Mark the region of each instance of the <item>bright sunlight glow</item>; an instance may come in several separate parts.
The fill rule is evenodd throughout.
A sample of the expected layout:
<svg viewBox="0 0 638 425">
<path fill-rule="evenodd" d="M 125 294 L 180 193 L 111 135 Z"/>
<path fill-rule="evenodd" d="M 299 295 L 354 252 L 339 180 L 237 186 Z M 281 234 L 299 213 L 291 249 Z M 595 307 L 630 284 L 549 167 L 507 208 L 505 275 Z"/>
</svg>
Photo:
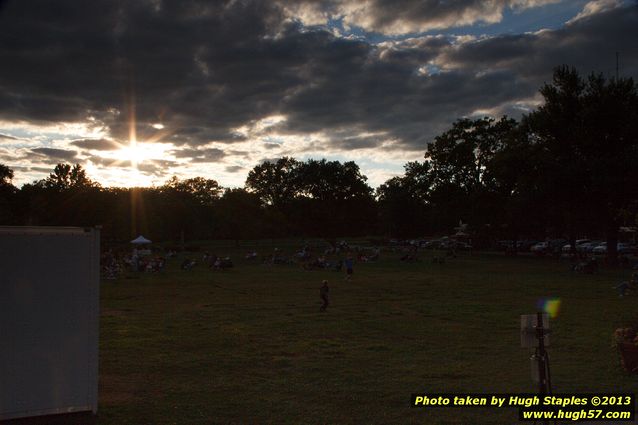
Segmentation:
<svg viewBox="0 0 638 425">
<path fill-rule="evenodd" d="M 105 156 L 123 162 L 121 163 L 129 162 L 133 168 L 137 168 L 138 164 L 151 160 L 166 159 L 166 151 L 170 148 L 169 144 L 146 142 L 141 142 L 131 141 L 128 146 L 123 146 L 119 149 L 108 153 L 105 152 Z"/>
<path fill-rule="evenodd" d="M 154 177 L 139 169 L 138 166 L 146 163 L 150 163 L 154 161 L 172 159 L 170 152 L 174 147 L 171 143 L 143 142 L 132 141 L 125 145 L 121 144 L 117 150 L 99 152 L 99 156 L 105 159 L 113 161 L 111 165 L 119 168 L 118 177 L 124 177 L 124 186 L 148 186 L 155 177 Z"/>
</svg>

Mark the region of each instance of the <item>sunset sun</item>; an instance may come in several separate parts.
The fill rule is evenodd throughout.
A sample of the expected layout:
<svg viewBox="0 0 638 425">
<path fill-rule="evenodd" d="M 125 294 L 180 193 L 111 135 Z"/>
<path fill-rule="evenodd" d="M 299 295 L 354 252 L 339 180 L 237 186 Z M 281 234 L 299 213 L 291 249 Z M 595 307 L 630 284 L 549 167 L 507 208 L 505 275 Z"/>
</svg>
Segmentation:
<svg viewBox="0 0 638 425">
<path fill-rule="evenodd" d="M 155 159 L 161 159 L 165 152 L 165 149 L 162 145 L 154 143 L 139 143 L 135 140 L 131 140 L 129 146 L 124 146 L 115 152 L 117 159 L 124 162 L 130 162 L 131 167 L 135 168 L 143 162 Z"/>
</svg>

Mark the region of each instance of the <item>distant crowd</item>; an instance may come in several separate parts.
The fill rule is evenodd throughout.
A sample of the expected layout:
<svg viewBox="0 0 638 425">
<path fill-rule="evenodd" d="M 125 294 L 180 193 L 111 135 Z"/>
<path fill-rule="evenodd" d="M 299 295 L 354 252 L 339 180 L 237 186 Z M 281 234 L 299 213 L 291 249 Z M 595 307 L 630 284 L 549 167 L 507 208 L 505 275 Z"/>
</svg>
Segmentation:
<svg viewBox="0 0 638 425">
<path fill-rule="evenodd" d="M 307 271 L 328 270 L 339 272 L 345 270 L 351 276 L 354 263 L 372 263 L 380 260 L 382 249 L 376 245 L 350 245 L 346 240 L 320 245 L 314 245 L 302 242 L 297 249 L 292 249 L 287 253 L 276 247 L 260 254 L 255 249 L 245 253 L 243 263 L 260 263 L 266 266 L 284 265 L 289 266 L 298 266 Z M 116 279 L 126 272 L 139 273 L 158 273 L 163 271 L 170 260 L 178 256 L 177 249 L 162 249 L 156 250 L 133 248 L 109 249 L 102 254 L 101 262 L 103 275 L 106 279 Z M 430 260 L 436 264 L 443 264 L 457 258 L 457 249 L 471 252 L 471 245 L 447 240 L 435 245 L 418 241 L 408 241 L 408 243 L 391 243 L 383 250 L 394 253 L 400 262 L 411 263 L 420 261 L 419 255 L 426 249 L 436 249 Z M 554 249 L 556 259 L 569 259 L 571 271 L 590 274 L 598 272 L 600 259 L 595 256 L 595 252 L 588 252 L 581 248 L 585 247 L 584 243 L 579 245 L 577 250 L 569 250 L 562 240 L 554 245 L 561 249 Z M 230 255 L 220 255 L 207 251 L 199 256 L 192 251 L 186 250 L 186 256 L 181 254 L 180 270 L 189 271 L 196 267 L 214 270 L 228 270 L 236 266 Z M 624 251 L 619 259 L 622 266 L 636 266 Z M 532 245 L 531 253 L 537 254 L 544 251 L 537 250 L 543 243 Z"/>
<path fill-rule="evenodd" d="M 306 243 L 302 244 L 299 248 L 288 254 L 276 247 L 271 251 L 260 255 L 257 251 L 250 251 L 245 254 L 244 262 L 260 262 L 265 266 L 284 265 L 298 265 L 304 270 L 310 271 L 315 270 L 352 271 L 354 262 L 364 263 L 375 262 L 379 260 L 381 253 L 381 249 L 375 246 L 351 246 L 345 240 L 327 247 L 312 246 Z M 129 250 L 123 248 L 108 250 L 102 254 L 101 261 L 103 276 L 107 279 L 116 279 L 126 272 L 137 273 L 153 273 L 162 272 L 170 259 L 177 257 L 177 250 L 152 251 L 148 249 L 135 249 Z M 236 266 L 230 256 L 217 254 L 207 251 L 198 258 L 191 253 L 180 261 L 180 270 L 189 271 L 196 267 L 202 267 L 212 270 L 227 270 Z M 410 252 L 400 259 L 404 261 L 416 260 L 416 256 L 412 253 L 412 249 L 404 249 Z"/>
</svg>

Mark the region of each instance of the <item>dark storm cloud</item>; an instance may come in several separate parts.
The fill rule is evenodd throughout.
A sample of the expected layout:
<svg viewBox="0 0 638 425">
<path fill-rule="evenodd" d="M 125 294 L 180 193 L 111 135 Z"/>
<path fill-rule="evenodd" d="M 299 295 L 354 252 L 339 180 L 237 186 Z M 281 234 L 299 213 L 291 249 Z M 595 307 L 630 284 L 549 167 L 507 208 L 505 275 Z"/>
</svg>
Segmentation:
<svg viewBox="0 0 638 425">
<path fill-rule="evenodd" d="M 515 76 L 505 73 L 491 73 L 478 76 L 466 70 L 456 70 L 435 75 L 419 75 L 417 65 L 407 66 L 381 58 L 370 63 L 364 61 L 350 66 L 344 77 L 321 80 L 322 83 L 309 86 L 285 104 L 283 111 L 288 117 L 287 130 L 291 132 L 317 132 L 326 129 L 355 127 L 360 132 L 388 132 L 388 139 L 399 139 L 406 148 L 423 149 L 426 143 L 445 125 L 456 118 L 486 104 L 498 104 L 519 97 Z M 340 143 L 345 148 L 373 147 L 381 143 L 381 139 L 345 142 L 337 138 L 333 142 Z M 448 41 L 447 49 L 452 48 L 452 42 Z"/>
<path fill-rule="evenodd" d="M 566 63 L 574 66 L 585 75 L 596 70 L 612 76 L 614 49 L 619 50 L 624 61 L 623 76 L 638 76 L 637 47 L 634 40 L 638 39 L 638 7 L 628 7 L 614 10 L 577 21 L 558 31 L 545 31 L 538 33 L 482 39 L 472 42 L 447 39 L 444 44 L 440 39 L 433 66 L 423 68 L 423 75 L 418 71 L 419 61 L 394 61 L 381 54 L 373 61 L 357 61 L 351 58 L 344 78 L 324 79 L 322 83 L 309 86 L 288 101 L 284 110 L 288 117 L 287 125 L 290 132 L 308 132 L 348 126 L 367 129 L 372 132 L 385 131 L 398 140 L 397 149 L 424 149 L 426 143 L 460 117 L 470 115 L 478 110 L 499 110 L 521 114 L 522 110 L 513 107 L 518 101 L 534 98 L 543 82 L 550 81 L 553 67 Z M 407 48 L 398 43 L 392 48 L 390 58 L 398 52 L 408 57 Z M 599 52 L 609 52 L 608 62 L 603 64 Z"/>
<path fill-rule="evenodd" d="M 119 159 L 111 158 L 107 158 L 96 155 L 89 155 L 86 159 L 96 165 L 107 167 L 127 165 L 130 164 L 130 161 L 123 161 Z"/>
<path fill-rule="evenodd" d="M 497 37 L 463 45 L 458 49 L 451 51 L 446 60 L 463 69 L 488 70 L 499 69 L 517 75 L 520 80 L 529 81 L 538 85 L 539 77 L 548 75 L 548 71 L 560 64 L 569 64 L 575 66 L 585 73 L 598 72 L 611 76 L 615 66 L 615 52 L 619 52 L 622 57 L 624 76 L 635 76 L 638 69 L 638 46 L 635 42 L 638 37 L 638 6 L 632 6 L 609 11 L 577 20 L 559 30 L 512 36 Z"/>
<path fill-rule="evenodd" d="M 12 167 L 15 171 L 24 172 L 31 172 L 44 173 L 48 173 L 46 174 L 53 172 L 53 169 L 51 168 L 32 166 L 14 166 L 16 167 Z"/>
<path fill-rule="evenodd" d="M 225 171 L 231 173 L 235 173 L 246 170 L 244 169 L 246 168 L 239 166 L 227 166 L 226 168 L 225 166 Z"/>
<path fill-rule="evenodd" d="M 244 2 L 222 1 L 212 3 L 191 1 L 131 2 L 98 1 L 86 3 L 72 1 L 46 2 L 29 2 L 11 1 L 0 16 L 3 38 L 0 49 L 5 64 L 0 71 L 0 116 L 9 119 L 26 119 L 30 121 L 79 121 L 91 111 L 121 110 L 121 114 L 111 116 L 108 123 L 115 137 L 128 138 L 128 105 L 134 94 L 140 129 L 163 118 L 163 122 L 178 127 L 185 125 L 217 129 L 219 134 L 255 117 L 286 84 L 257 78 L 257 87 L 245 83 L 252 77 L 259 77 L 264 71 L 276 72 L 276 59 L 270 65 L 259 59 L 269 55 L 260 44 L 260 38 L 278 29 L 277 9 L 262 2 Z M 281 76 L 284 83 L 292 76 Z M 263 67 L 253 67 L 249 60 Z"/>
<path fill-rule="evenodd" d="M 77 158 L 77 152 L 75 151 L 61 149 L 49 148 L 36 148 L 31 150 L 31 152 L 39 156 L 52 160 L 58 160 L 71 161 Z"/>
<path fill-rule="evenodd" d="M 380 147 L 384 141 L 380 136 L 356 138 L 357 133 L 387 134 L 387 139 L 396 140 L 396 149 L 417 151 L 459 117 L 487 109 L 517 110 L 511 105 L 535 95 L 540 85 L 551 78 L 551 68 L 567 62 L 584 72 L 613 70 L 614 51 L 620 51 L 623 75 L 637 76 L 636 47 L 638 20 L 635 6 L 600 13 L 575 21 L 561 30 L 468 41 L 452 37 L 417 37 L 374 45 L 362 40 L 340 38 L 321 28 L 308 28 L 288 17 L 281 5 L 294 9 L 293 2 L 230 1 L 202 2 L 191 0 L 111 2 L 107 1 L 9 2 L 0 16 L 0 54 L 4 61 L 0 71 L 0 119 L 32 122 L 83 121 L 88 115 L 105 124 L 114 140 L 128 140 L 130 105 L 136 104 L 137 140 L 161 139 L 178 145 L 175 156 L 199 162 L 214 162 L 239 153 L 228 150 L 198 148 L 212 142 L 233 144 L 248 139 L 236 129 L 277 113 L 288 118 L 269 131 L 291 134 L 330 133 L 328 145 L 316 147 L 349 150 Z M 405 0 L 397 1 L 376 0 L 367 2 L 367 12 L 356 14 L 357 2 L 311 2 L 322 10 L 352 5 L 350 21 L 381 30 L 418 25 L 447 25 L 458 19 L 490 20 L 506 7 L 530 7 L 534 1 L 515 0 L 450 2 Z M 100 149 L 100 142 L 77 141 L 73 144 L 84 149 Z M 166 129 L 158 131 L 150 126 L 161 122 Z M 609 51 L 607 65 L 600 59 Z"/>
<path fill-rule="evenodd" d="M 120 144 L 114 141 L 106 139 L 82 139 L 80 140 L 74 140 L 70 144 L 84 149 L 96 150 L 101 151 L 107 151 L 116 150 L 122 147 Z"/>
<path fill-rule="evenodd" d="M 159 160 L 147 160 L 137 165 L 137 169 L 143 173 L 161 177 L 166 175 L 167 168 L 169 168 L 178 165 L 175 161 Z"/>
<path fill-rule="evenodd" d="M 358 136 L 350 137 L 340 140 L 336 138 L 331 141 L 330 144 L 333 147 L 341 150 L 345 150 L 349 151 L 353 150 L 364 149 L 376 148 L 382 145 L 388 138 L 384 135 L 374 135 L 372 136 Z"/>
<path fill-rule="evenodd" d="M 205 163 L 209 163 L 216 162 L 227 156 L 223 150 L 215 148 L 207 148 L 205 149 L 184 149 L 172 151 L 176 158 L 190 158 L 192 162 Z"/>
<path fill-rule="evenodd" d="M 213 142 L 220 143 L 229 144 L 241 142 L 246 140 L 245 136 L 237 133 L 228 129 L 220 129 L 201 127 L 187 127 L 183 128 L 179 128 L 172 133 L 170 137 L 162 139 L 171 142 L 178 146 L 185 145 L 196 145 L 205 144 Z M 146 139 L 143 135 L 141 139 Z"/>
<path fill-rule="evenodd" d="M 250 153 L 249 151 L 235 150 L 228 150 L 227 153 L 228 155 L 246 157 L 244 158 L 248 158 Z"/>
</svg>

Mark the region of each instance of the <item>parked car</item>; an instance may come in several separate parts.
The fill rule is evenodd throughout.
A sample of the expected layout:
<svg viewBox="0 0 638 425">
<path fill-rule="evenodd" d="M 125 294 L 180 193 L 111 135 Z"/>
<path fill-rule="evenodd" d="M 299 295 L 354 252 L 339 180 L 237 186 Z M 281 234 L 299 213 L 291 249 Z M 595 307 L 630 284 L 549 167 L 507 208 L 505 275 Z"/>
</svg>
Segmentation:
<svg viewBox="0 0 638 425">
<path fill-rule="evenodd" d="M 534 240 L 523 240 L 517 242 L 517 250 L 520 252 L 529 252 L 532 246 L 533 246 L 539 242 L 540 241 Z"/>
<path fill-rule="evenodd" d="M 593 249 L 603 243 L 603 241 L 591 241 L 578 245 L 576 250 L 580 253 L 592 253 Z"/>
<path fill-rule="evenodd" d="M 575 242 L 576 251 L 580 251 L 579 250 L 580 245 L 591 242 L 589 239 L 579 239 L 575 241 Z M 563 253 L 567 253 L 571 252 L 572 247 L 570 242 L 562 247 L 562 251 Z"/>
<path fill-rule="evenodd" d="M 431 249 L 436 249 L 440 248 L 442 241 L 438 239 L 435 239 L 428 241 L 420 247 L 424 248 Z"/>
<path fill-rule="evenodd" d="M 468 243 L 460 241 L 458 241 L 454 243 L 454 249 L 459 250 L 471 250 L 473 246 Z"/>
<path fill-rule="evenodd" d="M 566 244 L 568 241 L 564 239 L 560 238 L 558 239 L 553 239 L 548 242 L 548 247 L 551 252 L 560 252 L 560 251 L 564 244 Z"/>
<path fill-rule="evenodd" d="M 442 240 L 439 245 L 439 249 L 445 250 L 452 249 L 453 249 L 455 245 L 455 241 L 449 240 Z"/>
<path fill-rule="evenodd" d="M 619 254 L 626 255 L 636 253 L 637 249 L 634 245 L 626 243 L 617 243 L 617 253 Z M 593 249 L 594 254 L 607 254 L 607 243 L 603 243 Z"/>
<path fill-rule="evenodd" d="M 592 253 L 595 254 L 606 254 L 607 250 L 607 243 L 605 242 L 602 243 L 592 249 Z"/>
<path fill-rule="evenodd" d="M 617 248 L 618 255 L 619 254 L 626 255 L 633 254 L 637 252 L 637 248 L 635 245 L 627 243 L 618 243 Z"/>
<path fill-rule="evenodd" d="M 500 240 L 496 242 L 496 248 L 500 250 L 507 250 L 512 248 L 514 242 L 511 240 Z"/>
<path fill-rule="evenodd" d="M 562 247 L 567 241 L 564 239 L 552 239 L 547 241 L 538 243 L 534 245 L 530 248 L 530 251 L 538 255 L 560 253 Z"/>
<path fill-rule="evenodd" d="M 544 254 L 547 250 L 549 245 L 548 242 L 540 242 L 536 244 L 532 246 L 531 245 L 530 252 L 540 255 Z"/>
</svg>

